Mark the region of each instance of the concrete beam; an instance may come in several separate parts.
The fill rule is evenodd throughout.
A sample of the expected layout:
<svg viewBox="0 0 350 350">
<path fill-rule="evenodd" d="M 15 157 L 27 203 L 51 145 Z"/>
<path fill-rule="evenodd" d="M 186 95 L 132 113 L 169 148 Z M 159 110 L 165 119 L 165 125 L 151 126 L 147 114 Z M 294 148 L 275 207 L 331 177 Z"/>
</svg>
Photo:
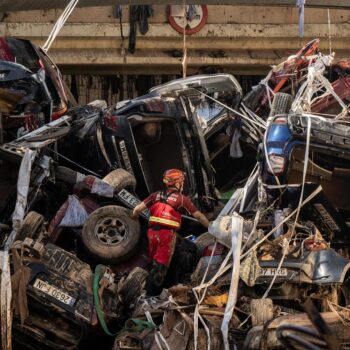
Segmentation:
<svg viewBox="0 0 350 350">
<path fill-rule="evenodd" d="M 173 57 L 155 49 L 154 52 L 139 50 L 133 55 L 121 55 L 119 50 L 107 49 L 93 50 L 95 49 L 72 50 L 60 49 L 62 50 L 53 50 L 50 54 L 54 61 L 61 65 L 70 65 L 74 64 L 81 65 L 109 66 L 126 65 L 139 65 L 144 67 L 146 65 L 150 66 L 155 65 L 159 66 L 164 65 L 172 66 L 173 65 L 181 65 L 182 57 Z M 219 65 L 226 66 L 243 65 L 250 66 L 255 65 L 266 66 L 280 63 L 282 59 L 287 57 L 286 53 L 267 50 L 265 51 L 254 51 L 238 50 L 226 51 L 224 57 L 215 57 L 208 51 L 201 51 L 189 50 L 188 55 L 188 65 L 194 65 L 198 66 L 207 65 Z M 350 56 L 350 50 L 341 50 L 338 57 Z"/>
<path fill-rule="evenodd" d="M 181 54 L 183 47 L 183 37 L 172 29 L 168 24 L 151 23 L 147 34 L 143 36 L 138 33 L 135 54 L 120 55 L 122 43 L 119 24 L 113 23 L 67 23 L 56 39 L 49 52 L 54 61 L 65 70 L 69 70 L 74 65 L 76 69 L 86 72 L 91 69 L 102 72 L 139 72 L 146 71 L 161 72 L 165 71 L 181 73 Z M 301 39 L 297 36 L 298 30 L 297 25 L 280 24 L 231 24 L 207 24 L 197 35 L 187 36 L 188 60 L 189 69 L 197 69 L 201 66 L 210 65 L 219 65 L 231 71 L 265 73 L 270 65 L 277 64 L 289 55 L 294 53 L 306 42 L 316 37 L 324 38 L 321 42 L 321 50 L 327 52 L 329 47 L 328 32 L 328 24 L 305 24 L 305 38 Z M 0 23 L 0 31 L 5 35 L 11 35 L 30 39 L 41 46 L 50 32 L 53 24 L 49 23 Z M 350 53 L 347 49 L 350 45 L 350 23 L 338 23 L 331 26 L 332 50 L 336 51 L 337 57 L 350 57 Z M 124 47 L 127 53 L 128 42 L 129 24 L 123 23 L 123 32 L 125 36 Z M 174 57 L 176 49 L 179 57 Z"/>
<path fill-rule="evenodd" d="M 298 10 L 296 6 L 288 7 L 276 7 L 260 6 L 256 8 L 249 6 L 222 6 L 208 5 L 208 24 L 227 24 L 231 23 L 250 24 L 298 24 Z M 76 8 L 67 21 L 67 23 L 119 23 L 119 20 L 114 17 L 115 10 L 113 6 L 98 6 L 100 7 Z M 10 13 L 3 21 L 9 23 L 55 23 L 62 11 L 55 9 L 46 11 L 42 10 L 30 11 L 22 11 Z M 328 13 L 327 9 L 321 8 L 307 8 L 305 11 L 305 23 L 310 24 L 318 23 L 323 24 L 328 23 Z M 153 16 L 148 19 L 148 23 L 154 23 L 163 24 L 167 22 L 166 13 L 166 5 L 155 5 L 153 8 Z M 346 23 L 350 21 L 350 10 L 336 9 L 331 9 L 330 14 L 331 24 L 338 23 Z M 124 23 L 129 23 L 129 7 L 125 4 L 122 8 L 122 16 L 121 21 Z"/>
<path fill-rule="evenodd" d="M 201 31 L 191 37 L 196 38 L 206 38 L 210 46 L 211 39 L 224 38 L 296 38 L 298 34 L 298 26 L 294 24 L 228 24 L 206 24 Z M 120 37 L 121 35 L 119 23 L 67 23 L 60 32 L 59 37 L 82 38 L 93 38 Z M 44 41 L 51 31 L 53 24 L 47 23 L 0 23 L 0 31 L 4 36 L 9 35 L 21 37 L 42 39 Z M 330 34 L 328 24 L 305 24 L 304 29 L 304 38 L 328 38 L 329 34 L 333 37 L 347 39 L 350 34 L 350 23 L 337 23 L 330 26 Z M 181 38 L 182 36 L 173 30 L 169 25 L 159 24 L 149 24 L 149 30 L 145 36 L 141 35 L 138 31 L 137 36 L 141 40 L 144 38 Z M 128 36 L 129 30 L 129 24 L 122 24 L 124 36 Z"/>
<path fill-rule="evenodd" d="M 209 43 L 205 38 L 199 38 L 187 37 L 187 46 L 189 50 L 212 50 L 210 51 L 221 50 L 225 51 L 232 50 L 249 50 L 251 51 L 270 50 L 282 51 L 283 55 L 296 52 L 309 39 L 291 38 L 263 38 L 256 41 L 254 37 L 250 38 L 236 38 L 232 39 L 227 37 L 223 38 L 216 38 Z M 110 49 L 121 50 L 122 45 L 122 41 L 120 37 L 91 38 L 76 38 L 58 37 L 49 51 L 53 52 L 57 49 L 64 50 L 73 50 L 92 49 L 96 48 L 101 49 Z M 145 50 L 166 52 L 170 54 L 176 50 L 181 51 L 183 48 L 183 41 L 182 37 L 168 38 L 165 41 L 160 38 L 153 38 L 143 37 L 137 41 L 136 50 Z M 332 48 L 338 55 L 338 51 L 350 46 L 350 35 L 347 39 L 343 38 L 332 38 Z M 325 37 L 320 43 L 320 50 L 326 52 L 329 48 L 329 41 Z M 42 44 L 42 39 L 35 38 L 31 38 L 34 43 L 38 44 Z M 128 48 L 128 38 L 124 42 L 124 47 Z"/>
<path fill-rule="evenodd" d="M 58 8 L 64 8 L 68 5 L 66 0 L 15 0 L 0 0 L 0 12 L 5 12 L 29 10 L 44 9 L 44 10 Z M 191 4 L 233 5 L 265 6 L 295 6 L 295 0 L 191 0 Z M 306 6 L 311 7 L 336 8 L 350 8 L 350 0 L 306 0 Z M 116 0 L 80 0 L 77 6 L 82 7 L 101 6 L 116 5 Z M 131 4 L 135 5 L 150 4 L 149 0 L 119 0 L 117 4 Z M 184 0 L 168 0 L 167 4 L 177 4 L 182 5 Z M 165 1 L 161 0 L 152 0 L 152 4 L 163 5 Z"/>
</svg>

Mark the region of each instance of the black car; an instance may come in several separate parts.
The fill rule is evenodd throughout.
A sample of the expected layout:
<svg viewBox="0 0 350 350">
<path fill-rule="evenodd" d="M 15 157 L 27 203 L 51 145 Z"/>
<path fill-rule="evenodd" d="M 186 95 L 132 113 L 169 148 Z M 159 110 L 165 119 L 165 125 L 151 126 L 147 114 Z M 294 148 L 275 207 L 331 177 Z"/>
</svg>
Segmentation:
<svg viewBox="0 0 350 350">
<path fill-rule="evenodd" d="M 69 114 L 8 144 L 1 146 L 2 157 L 18 158 L 26 147 L 37 150 L 38 154 L 49 156 L 56 162 L 51 172 L 57 187 L 58 180 L 73 186 L 84 187 L 83 192 L 78 189 L 81 207 L 90 215 L 82 228 L 82 240 L 86 248 L 97 261 L 112 263 L 135 252 L 140 235 L 140 227 L 129 217 L 125 208 L 131 208 L 152 192 L 163 188 L 162 175 L 165 170 L 171 168 L 180 168 L 186 172 L 185 192 L 196 204 L 201 211 L 214 216 L 221 207 L 220 193 L 231 189 L 238 183 L 244 180 L 255 164 L 256 146 L 253 135 L 245 132 L 242 125 L 241 146 L 243 153 L 238 159 L 230 157 L 233 124 L 238 128 L 236 115 L 226 107 L 235 108 L 239 106 L 242 94 L 238 82 L 229 74 L 220 74 L 181 79 L 153 89 L 148 95 L 107 109 L 100 102 L 72 109 Z M 67 201 L 55 216 L 42 211 L 51 208 L 50 195 L 43 194 L 41 203 L 32 205 L 29 209 L 39 211 L 48 221 L 52 221 L 50 236 L 55 243 L 57 236 L 55 227 L 59 227 L 63 214 L 67 209 Z M 115 194 L 108 198 L 98 195 L 92 188 L 100 182 L 95 180 L 100 178 L 114 189 Z M 185 218 L 182 233 L 201 233 L 202 228 L 194 227 L 193 222 Z M 109 241 L 112 228 L 116 236 L 123 236 L 119 243 Z M 122 223 L 118 232 L 111 226 L 113 222 Z M 41 186 L 40 191 L 44 190 L 46 186 Z M 208 96 L 215 99 L 215 104 Z M 103 235 L 99 230 L 103 228 Z"/>
<path fill-rule="evenodd" d="M 244 179 L 255 163 L 256 145 L 253 135 L 242 131 L 241 144 L 243 156 L 238 158 L 230 158 L 230 148 L 236 115 L 222 105 L 236 108 L 240 105 L 242 90 L 235 78 L 228 74 L 198 76 L 177 80 L 151 89 L 149 94 L 130 101 L 124 101 L 104 111 L 102 116 L 89 129 L 85 129 L 84 135 L 78 130 L 60 142 L 58 150 L 63 155 L 93 173 L 103 177 L 115 169 L 122 168 L 135 177 L 137 182 L 136 193 L 142 199 L 154 191 L 162 188 L 162 175 L 165 170 L 172 168 L 178 168 L 186 172 L 185 194 L 191 197 L 200 209 L 205 212 L 212 212 L 217 205 L 220 193 L 233 188 L 235 184 Z M 109 176 L 108 183 L 113 178 Z M 220 103 L 213 102 L 213 98 Z"/>
<path fill-rule="evenodd" d="M 148 273 L 140 268 L 135 269 L 128 275 L 116 277 L 106 266 L 100 265 L 93 274 L 90 266 L 80 260 L 74 255 L 50 243 L 44 244 L 39 241 L 27 238 L 23 241 L 14 242 L 13 251 L 22 254 L 22 267 L 16 270 L 12 278 L 12 285 L 15 291 L 14 296 L 14 304 L 21 305 L 19 314 L 15 313 L 13 328 L 14 335 L 13 340 L 17 348 L 38 350 L 51 349 L 65 349 L 90 348 L 94 343 L 94 338 L 99 339 L 99 348 L 108 349 L 108 333 L 120 328 L 128 314 L 128 307 L 139 295 L 143 287 Z M 25 297 L 20 283 L 15 282 L 17 278 L 26 280 Z M 26 312 L 23 312 L 28 304 Z M 12 262 L 16 261 L 14 256 Z"/>
</svg>

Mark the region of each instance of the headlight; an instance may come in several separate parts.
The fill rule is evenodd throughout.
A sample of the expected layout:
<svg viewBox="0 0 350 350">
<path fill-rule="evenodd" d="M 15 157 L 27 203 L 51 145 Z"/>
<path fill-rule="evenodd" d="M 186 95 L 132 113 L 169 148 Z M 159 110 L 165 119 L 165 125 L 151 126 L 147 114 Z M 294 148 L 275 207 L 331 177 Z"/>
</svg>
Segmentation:
<svg viewBox="0 0 350 350">
<path fill-rule="evenodd" d="M 277 176 L 282 174 L 284 172 L 285 166 L 285 157 L 280 155 L 270 154 L 268 157 L 269 161 L 269 165 L 267 165 L 267 169 L 269 173 Z"/>
</svg>

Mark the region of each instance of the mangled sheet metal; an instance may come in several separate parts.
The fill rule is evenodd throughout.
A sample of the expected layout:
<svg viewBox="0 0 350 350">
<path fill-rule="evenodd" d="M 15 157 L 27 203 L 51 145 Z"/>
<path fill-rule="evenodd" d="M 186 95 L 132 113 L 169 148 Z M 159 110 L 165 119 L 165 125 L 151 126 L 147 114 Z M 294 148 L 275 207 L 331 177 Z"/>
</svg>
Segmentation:
<svg viewBox="0 0 350 350">
<path fill-rule="evenodd" d="M 27 217 L 40 219 L 32 238 L 21 236 L 12 248 L 25 251 L 23 264 L 33 272 L 32 261 L 51 271 L 46 280 L 38 275 L 29 282 L 24 268 L 14 277 L 14 294 L 17 298 L 27 287 L 28 303 L 33 303 L 31 296 L 39 296 L 39 303 L 50 299 L 52 310 L 64 309 L 70 321 L 60 330 L 51 318 L 46 329 L 40 316 L 26 313 L 26 303 L 17 303 L 15 328 L 18 332 L 29 316 L 35 340 L 40 329 L 59 334 L 59 340 L 67 339 L 71 348 L 78 348 L 82 328 L 102 327 L 106 335 L 112 337 L 115 329 L 121 330 L 115 338 L 113 349 L 159 349 L 198 350 L 242 348 L 281 348 L 281 324 L 294 322 L 310 326 L 303 312 L 303 302 L 309 297 L 330 324 L 347 324 L 350 300 L 349 217 L 344 207 L 338 205 L 325 181 L 341 174 L 345 180 L 349 170 L 348 137 L 348 94 L 344 91 L 347 80 L 345 69 L 340 68 L 336 80 L 329 81 L 326 74 L 335 56 L 318 53 L 319 40 L 309 43 L 299 52 L 272 70 L 259 86 L 240 103 L 241 91 L 230 75 L 197 77 L 178 81 L 153 89 L 147 97 L 106 110 L 104 105 L 99 110 L 87 111 L 88 118 L 79 117 L 79 110 L 1 147 L 3 151 L 23 158 L 18 183 L 26 182 L 24 188 L 19 187 L 13 229 L 23 220 L 31 167 L 36 151 L 38 155 L 34 164 L 37 190 L 44 179 L 50 178 L 54 188 L 62 180 L 69 189 L 53 214 L 37 216 L 30 212 Z M 162 140 L 162 130 L 166 129 L 168 113 L 175 112 L 180 126 L 184 122 L 196 141 L 188 151 L 201 147 L 201 160 L 195 164 L 190 163 L 192 152 L 180 157 L 182 166 L 201 171 L 189 171 L 189 186 L 208 184 L 196 198 L 209 213 L 219 200 L 208 195 L 216 192 L 214 179 L 220 181 L 219 173 L 212 173 L 212 164 L 223 148 L 234 159 L 240 159 L 239 139 L 248 135 L 246 142 L 253 146 L 262 141 L 256 165 L 240 188 L 236 190 L 210 226 L 209 231 L 191 242 L 179 238 L 177 277 L 157 296 L 147 296 L 144 290 L 147 272 L 139 267 L 132 271 L 133 266 L 147 266 L 146 241 L 144 235 L 146 212 L 138 223 L 129 218 L 129 209 L 139 203 L 134 175 L 142 157 L 144 164 L 150 155 L 146 150 Z M 59 139 L 65 142 L 72 131 L 82 145 L 87 138 L 94 138 L 101 168 L 91 172 L 81 163 L 74 161 L 74 167 L 83 170 L 84 174 L 58 164 L 41 152 L 49 146 L 56 161 L 73 161 L 54 146 Z M 11 348 L 10 328 L 11 311 L 9 307 L 11 298 L 9 259 L 8 250 L 15 238 L 11 234 L 2 257 L 2 299 L 1 304 L 3 349 Z M 159 171 L 163 158 L 154 169 L 145 167 L 136 184 L 143 190 L 155 187 L 151 171 Z M 220 82 L 225 89 L 233 87 L 237 105 L 227 105 L 213 94 Z M 148 114 L 127 119 L 132 108 L 146 109 L 147 113 L 162 116 L 150 120 Z M 224 120 L 230 120 L 241 134 L 226 131 Z M 134 141 L 143 152 L 139 159 L 129 157 L 135 150 Z M 64 304 L 48 292 L 51 287 L 68 302 Z M 127 243 L 122 250 L 112 247 L 117 239 Z M 124 127 L 132 134 L 134 147 L 129 145 Z M 340 341 L 344 342 L 350 339 L 345 327 L 341 328 L 343 332 Z M 209 131 L 218 127 L 218 138 L 212 139 Z M 175 109 L 173 98 L 177 98 L 182 113 Z M 299 180 L 291 175 L 296 168 L 299 172 Z M 47 338 L 38 340 L 54 348 Z M 322 180 L 315 181 L 315 167 Z M 92 240 L 95 231 L 100 240 Z M 94 274 L 89 265 L 97 266 Z M 18 282 L 18 276 L 22 276 L 22 284 Z M 49 228 L 43 223 L 50 220 Z M 161 119 L 163 124 L 154 122 Z"/>
</svg>

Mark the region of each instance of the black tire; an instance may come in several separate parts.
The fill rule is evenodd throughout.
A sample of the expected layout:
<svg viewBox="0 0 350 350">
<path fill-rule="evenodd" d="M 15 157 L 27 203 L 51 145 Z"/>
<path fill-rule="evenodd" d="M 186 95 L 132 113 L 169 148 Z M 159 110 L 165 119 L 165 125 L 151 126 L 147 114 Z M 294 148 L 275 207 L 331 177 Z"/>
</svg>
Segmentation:
<svg viewBox="0 0 350 350">
<path fill-rule="evenodd" d="M 131 190 L 133 192 L 135 191 L 136 185 L 136 180 L 134 176 L 125 170 L 121 168 L 114 170 L 105 176 L 102 180 L 107 183 L 111 186 L 114 187 L 116 192 L 118 192 L 123 189 Z"/>
<path fill-rule="evenodd" d="M 76 184 L 77 180 L 77 171 L 71 169 L 67 167 L 61 166 L 57 166 L 55 170 L 55 176 L 57 180 L 68 183 L 73 185 Z"/>
<path fill-rule="evenodd" d="M 112 264 L 124 261 L 134 253 L 138 245 L 140 234 L 140 229 L 139 222 L 131 218 L 128 209 L 118 206 L 105 206 L 96 210 L 89 216 L 84 225 L 82 231 L 82 241 L 88 253 L 98 262 Z"/>
<path fill-rule="evenodd" d="M 284 93 L 276 93 L 276 95 L 275 95 L 272 103 L 270 112 L 269 117 L 272 117 L 276 115 L 284 114 L 288 114 L 289 110 L 290 110 L 293 99 L 292 95 Z"/>
<path fill-rule="evenodd" d="M 40 230 L 41 229 L 44 222 L 44 217 L 40 214 L 34 211 L 30 211 L 26 216 L 23 221 L 21 226 L 18 231 L 16 238 L 16 240 L 23 240 L 28 237 L 29 238 L 34 238 L 36 235 Z"/>
<path fill-rule="evenodd" d="M 135 301 L 140 295 L 145 286 L 147 277 L 148 277 L 148 272 L 140 267 L 136 267 L 129 273 L 127 277 L 120 280 L 118 284 L 118 293 L 120 301 L 124 305 L 129 305 L 135 302 Z"/>
</svg>

